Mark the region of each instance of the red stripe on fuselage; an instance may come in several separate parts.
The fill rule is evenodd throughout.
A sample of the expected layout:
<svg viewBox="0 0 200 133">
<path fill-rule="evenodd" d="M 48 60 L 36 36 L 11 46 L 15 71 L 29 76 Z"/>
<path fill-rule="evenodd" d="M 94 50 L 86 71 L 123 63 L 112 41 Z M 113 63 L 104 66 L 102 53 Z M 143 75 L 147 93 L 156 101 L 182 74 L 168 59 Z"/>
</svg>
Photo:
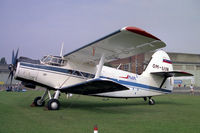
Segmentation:
<svg viewBox="0 0 200 133">
<path fill-rule="evenodd" d="M 126 77 L 119 77 L 121 78 L 128 79 L 129 78 L 128 74 Z"/>
</svg>

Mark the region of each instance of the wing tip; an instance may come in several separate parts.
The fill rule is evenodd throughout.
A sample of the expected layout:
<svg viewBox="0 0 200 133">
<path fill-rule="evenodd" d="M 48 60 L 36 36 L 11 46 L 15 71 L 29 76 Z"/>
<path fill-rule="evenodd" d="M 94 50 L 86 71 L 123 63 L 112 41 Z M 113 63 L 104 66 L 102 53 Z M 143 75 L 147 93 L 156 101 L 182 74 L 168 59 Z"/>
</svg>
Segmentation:
<svg viewBox="0 0 200 133">
<path fill-rule="evenodd" d="M 193 74 L 183 71 L 178 71 L 186 75 L 187 76 L 195 76 Z"/>
<path fill-rule="evenodd" d="M 156 40 L 160 40 L 160 39 L 149 33 L 142 29 L 137 27 L 128 26 L 123 28 L 122 27 L 121 31 L 128 31 L 138 34 L 151 38 Z"/>
</svg>

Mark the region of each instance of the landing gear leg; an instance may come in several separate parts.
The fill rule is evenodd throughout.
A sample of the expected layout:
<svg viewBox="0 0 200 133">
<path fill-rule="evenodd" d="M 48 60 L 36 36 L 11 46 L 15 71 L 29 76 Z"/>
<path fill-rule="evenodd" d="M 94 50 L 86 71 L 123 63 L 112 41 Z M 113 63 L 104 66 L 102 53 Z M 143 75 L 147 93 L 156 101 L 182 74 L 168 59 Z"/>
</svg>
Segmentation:
<svg viewBox="0 0 200 133">
<path fill-rule="evenodd" d="M 149 105 L 154 105 L 155 103 L 154 98 L 153 100 L 150 96 L 149 99 Z"/>
<path fill-rule="evenodd" d="M 58 100 L 60 92 L 58 89 L 55 93 L 54 97 L 52 99 L 50 96 L 49 100 L 50 99 L 48 102 L 47 106 L 48 110 L 58 110 L 60 107 L 60 102 Z"/>
<path fill-rule="evenodd" d="M 45 98 L 47 95 L 48 91 L 46 88 L 46 90 L 42 97 L 39 96 L 34 99 L 32 106 L 36 106 L 40 107 L 44 106 L 45 102 Z"/>
</svg>

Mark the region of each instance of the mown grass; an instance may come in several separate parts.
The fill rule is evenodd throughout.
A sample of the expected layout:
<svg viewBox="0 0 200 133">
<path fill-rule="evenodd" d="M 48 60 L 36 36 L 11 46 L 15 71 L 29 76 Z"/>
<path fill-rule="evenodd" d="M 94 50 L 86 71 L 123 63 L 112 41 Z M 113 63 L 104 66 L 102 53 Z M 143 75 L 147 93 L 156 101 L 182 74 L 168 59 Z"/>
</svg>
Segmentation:
<svg viewBox="0 0 200 133">
<path fill-rule="evenodd" d="M 180 95 L 174 94 L 156 97 L 153 97 L 157 104 L 153 106 L 149 105 L 141 99 L 119 99 L 101 100 L 104 98 L 74 95 L 71 99 L 67 100 L 64 94 L 60 97 L 61 107 L 60 111 L 49 111 L 42 107 L 29 107 L 35 97 L 42 95 L 43 91 L 36 91 L 34 90 L 26 92 L 10 92 L 0 91 L 0 133 L 93 133 L 93 126 L 97 124 L 99 128 L 99 133 L 163 133 L 200 133 L 200 96 Z"/>
</svg>

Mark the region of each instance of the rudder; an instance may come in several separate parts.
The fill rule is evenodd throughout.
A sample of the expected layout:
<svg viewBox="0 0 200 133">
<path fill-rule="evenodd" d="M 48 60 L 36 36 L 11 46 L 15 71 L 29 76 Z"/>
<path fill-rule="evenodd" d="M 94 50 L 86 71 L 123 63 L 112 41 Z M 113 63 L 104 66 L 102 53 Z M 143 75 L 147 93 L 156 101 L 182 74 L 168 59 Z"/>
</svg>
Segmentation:
<svg viewBox="0 0 200 133">
<path fill-rule="evenodd" d="M 165 51 L 161 50 L 159 50 L 153 54 L 151 59 L 145 70 L 142 74 L 142 76 L 148 77 L 150 80 L 151 84 L 156 87 L 165 89 L 171 91 L 173 90 L 173 77 L 168 77 L 164 75 L 156 75 L 151 73 L 161 73 L 166 72 L 173 71 L 173 66 L 171 61 L 168 55 Z"/>
</svg>

